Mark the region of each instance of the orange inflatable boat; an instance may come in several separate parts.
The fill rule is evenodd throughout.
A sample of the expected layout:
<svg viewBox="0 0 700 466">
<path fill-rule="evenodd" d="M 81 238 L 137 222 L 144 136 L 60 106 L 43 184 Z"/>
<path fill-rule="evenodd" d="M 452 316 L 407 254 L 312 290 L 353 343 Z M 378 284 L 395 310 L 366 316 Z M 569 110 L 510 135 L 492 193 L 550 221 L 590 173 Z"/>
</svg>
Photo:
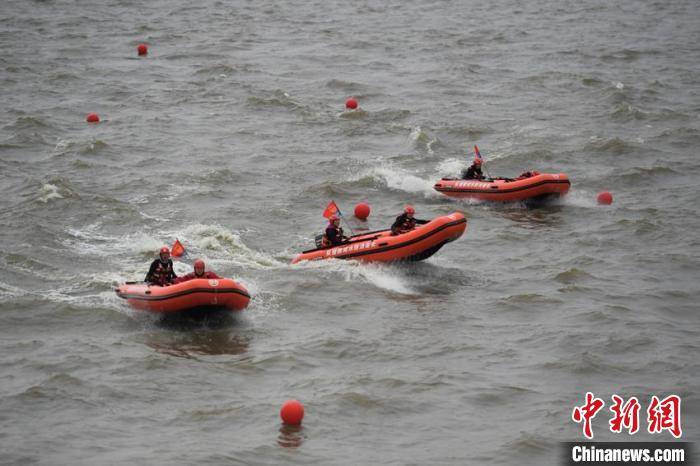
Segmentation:
<svg viewBox="0 0 700 466">
<path fill-rule="evenodd" d="M 351 259 L 365 261 L 389 262 L 394 261 L 416 261 L 423 260 L 431 256 L 447 243 L 457 239 L 465 232 L 467 225 L 467 219 L 460 213 L 454 213 L 434 219 L 425 225 L 417 225 L 414 230 L 400 235 L 392 236 L 390 230 L 375 231 L 352 236 L 348 242 L 341 245 L 333 246 L 305 251 L 295 256 L 291 263 L 311 260 L 334 259 Z"/>
<path fill-rule="evenodd" d="M 158 313 L 173 313 L 195 308 L 223 308 L 234 311 L 244 309 L 249 304 L 250 296 L 243 286 L 231 279 L 223 278 L 221 279 L 195 279 L 164 287 L 142 283 L 127 282 L 115 289 L 116 294 L 127 301 L 133 308 Z"/>
<path fill-rule="evenodd" d="M 515 179 L 503 178 L 482 181 L 444 178 L 434 185 L 434 189 L 449 197 L 468 198 L 487 201 L 506 202 L 512 202 L 530 200 L 538 200 L 550 197 L 564 196 L 570 190 L 570 182 L 567 174 L 541 174 L 537 173 L 531 176 L 522 176 Z"/>
</svg>

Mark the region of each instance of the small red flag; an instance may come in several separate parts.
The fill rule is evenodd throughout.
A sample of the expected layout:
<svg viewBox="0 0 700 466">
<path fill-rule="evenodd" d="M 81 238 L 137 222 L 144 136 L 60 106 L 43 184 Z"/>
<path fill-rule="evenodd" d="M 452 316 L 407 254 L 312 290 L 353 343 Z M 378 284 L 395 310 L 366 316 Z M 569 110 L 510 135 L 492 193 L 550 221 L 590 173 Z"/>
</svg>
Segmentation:
<svg viewBox="0 0 700 466">
<path fill-rule="evenodd" d="M 178 239 L 177 238 L 171 249 L 171 255 L 174 257 L 179 257 L 183 255 L 186 252 L 184 246 L 180 243 Z"/>
<path fill-rule="evenodd" d="M 474 149 L 475 155 L 475 159 L 478 159 L 482 161 L 483 163 L 483 158 L 479 150 L 479 149 L 475 144 Z"/>
<path fill-rule="evenodd" d="M 340 212 L 338 206 L 336 205 L 334 201 L 331 201 L 326 208 L 323 213 L 324 218 L 329 218 L 333 215 Z"/>
</svg>

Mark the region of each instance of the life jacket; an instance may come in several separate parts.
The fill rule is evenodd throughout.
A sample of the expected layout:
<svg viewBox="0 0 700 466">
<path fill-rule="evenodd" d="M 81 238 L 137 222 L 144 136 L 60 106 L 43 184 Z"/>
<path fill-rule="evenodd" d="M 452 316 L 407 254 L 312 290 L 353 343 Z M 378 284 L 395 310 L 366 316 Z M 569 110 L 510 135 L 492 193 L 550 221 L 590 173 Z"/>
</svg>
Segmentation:
<svg viewBox="0 0 700 466">
<path fill-rule="evenodd" d="M 160 259 L 156 259 L 157 263 L 156 268 L 150 278 L 151 282 L 158 285 L 163 286 L 170 283 L 170 278 L 173 274 L 173 265 L 172 260 L 168 260 L 164 265 Z"/>
<path fill-rule="evenodd" d="M 523 172 L 518 178 L 519 179 L 526 179 L 531 177 L 536 176 L 540 174 L 538 171 L 525 171 L 527 172 Z"/>
<path fill-rule="evenodd" d="M 404 217 L 402 223 L 398 226 L 397 230 L 399 234 L 401 234 L 406 233 L 415 229 L 416 223 L 416 219 L 414 218 L 408 218 L 404 213 Z"/>
<path fill-rule="evenodd" d="M 334 245 L 328 235 L 329 230 L 335 230 L 336 233 L 335 236 L 337 242 L 334 244 L 340 244 L 343 237 L 343 229 L 340 227 L 336 227 L 330 224 L 326 229 L 321 240 L 321 247 L 328 247 Z"/>
<path fill-rule="evenodd" d="M 462 178 L 465 179 L 473 179 L 480 180 L 484 178 L 480 166 L 473 164 L 468 169 L 463 172 L 463 174 Z"/>
</svg>

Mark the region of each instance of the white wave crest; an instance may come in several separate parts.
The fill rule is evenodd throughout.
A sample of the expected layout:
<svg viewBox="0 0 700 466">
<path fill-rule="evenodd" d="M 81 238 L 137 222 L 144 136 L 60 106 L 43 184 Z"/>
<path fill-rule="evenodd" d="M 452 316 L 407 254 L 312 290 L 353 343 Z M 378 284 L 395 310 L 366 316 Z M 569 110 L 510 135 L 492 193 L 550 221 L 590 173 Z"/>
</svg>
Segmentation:
<svg viewBox="0 0 700 466">
<path fill-rule="evenodd" d="M 412 128 L 409 138 L 415 146 L 423 146 L 427 151 L 430 155 L 434 155 L 433 147 L 440 142 L 439 140 L 430 136 L 427 132 L 423 131 L 420 126 L 415 126 L 417 127 Z"/>
<path fill-rule="evenodd" d="M 63 197 L 59 192 L 59 187 L 53 184 L 47 183 L 41 186 L 40 192 L 40 196 L 38 200 L 41 202 L 46 203 L 53 199 L 62 199 Z"/>
<path fill-rule="evenodd" d="M 226 263 L 248 268 L 263 269 L 275 268 L 286 265 L 271 255 L 249 248 L 243 241 L 238 233 L 227 229 L 219 225 L 212 225 L 194 224 L 186 227 L 181 231 L 173 233 L 173 237 L 177 237 L 190 252 L 190 255 L 195 254 L 201 256 L 206 260 L 206 256 L 212 253 L 216 258 L 212 259 L 212 263 Z"/>
<path fill-rule="evenodd" d="M 5 299 L 21 297 L 27 295 L 34 293 L 31 292 L 0 281 L 0 298 Z"/>
</svg>

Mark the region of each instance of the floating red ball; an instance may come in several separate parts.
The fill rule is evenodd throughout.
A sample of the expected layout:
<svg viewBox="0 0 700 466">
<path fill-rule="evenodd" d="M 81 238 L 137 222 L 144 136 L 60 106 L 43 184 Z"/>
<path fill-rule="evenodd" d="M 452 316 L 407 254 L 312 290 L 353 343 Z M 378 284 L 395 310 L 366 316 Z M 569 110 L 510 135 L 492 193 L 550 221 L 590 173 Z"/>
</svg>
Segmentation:
<svg viewBox="0 0 700 466">
<path fill-rule="evenodd" d="M 89 123 L 98 123 L 100 120 L 98 114 L 94 113 L 89 113 L 86 118 L 86 121 Z"/>
<path fill-rule="evenodd" d="M 613 200 L 613 197 L 611 193 L 607 191 L 603 191 L 598 194 L 597 199 L 598 204 L 603 205 L 608 205 L 612 204 Z"/>
<path fill-rule="evenodd" d="M 304 407 L 299 401 L 295 400 L 288 400 L 283 404 L 281 408 L 280 413 L 281 418 L 285 424 L 292 425 L 300 425 L 304 416 Z"/>
<path fill-rule="evenodd" d="M 357 218 L 361 220 L 366 220 L 370 214 L 371 210 L 369 205 L 367 203 L 361 202 L 363 203 L 360 203 L 355 206 L 354 213 Z"/>
<path fill-rule="evenodd" d="M 358 101 L 353 97 L 351 97 L 347 99 L 345 103 L 347 109 L 349 109 L 353 110 L 358 108 Z"/>
<path fill-rule="evenodd" d="M 137 47 L 137 51 L 139 56 L 147 55 L 148 53 L 148 46 L 145 44 L 139 44 Z"/>
</svg>

